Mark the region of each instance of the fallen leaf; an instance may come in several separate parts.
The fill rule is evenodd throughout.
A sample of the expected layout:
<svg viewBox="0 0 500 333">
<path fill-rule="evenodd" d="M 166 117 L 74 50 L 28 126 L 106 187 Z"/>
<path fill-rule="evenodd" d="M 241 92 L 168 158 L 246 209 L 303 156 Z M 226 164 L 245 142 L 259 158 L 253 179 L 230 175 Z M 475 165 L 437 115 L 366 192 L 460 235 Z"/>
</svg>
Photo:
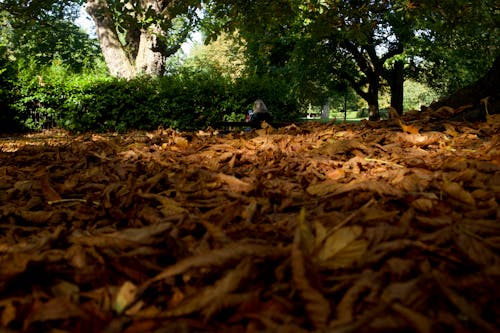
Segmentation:
<svg viewBox="0 0 500 333">
<path fill-rule="evenodd" d="M 42 192 L 44 196 L 47 201 L 57 201 L 62 199 L 61 197 L 55 190 L 51 185 L 48 176 L 48 174 L 44 173 L 40 178 L 41 188 L 42 186 Z"/>
<path fill-rule="evenodd" d="M 137 288 L 132 282 L 126 281 L 120 288 L 116 296 L 113 307 L 116 312 L 120 315 L 125 309 L 125 308 L 135 300 Z M 127 315 L 132 315 L 138 312 L 142 306 L 142 302 L 136 302 L 133 307 L 127 310 Z"/>
<path fill-rule="evenodd" d="M 305 303 L 305 307 L 308 317 L 316 329 L 322 329 L 326 326 L 330 313 L 330 304 L 323 294 L 314 288 L 308 280 L 306 274 L 305 260 L 301 248 L 301 233 L 299 228 L 297 228 L 292 249 L 291 259 L 292 271 L 292 277 L 295 287 L 299 290 L 301 297 Z"/>
<path fill-rule="evenodd" d="M 244 193 L 249 192 L 253 189 L 252 185 L 241 180 L 233 176 L 220 173 L 219 175 L 218 173 L 218 178 L 223 182 L 228 185 L 230 191 L 240 193 Z"/>
<path fill-rule="evenodd" d="M 332 258 L 338 253 L 343 250 L 351 244 L 362 234 L 363 228 L 359 226 L 350 226 L 341 228 L 329 236 L 328 237 L 319 251 L 318 256 L 320 260 L 327 260 Z"/>
<path fill-rule="evenodd" d="M 420 130 L 419 129 L 413 125 L 407 125 L 403 123 L 400 119 L 398 119 L 399 123 L 400 126 L 404 133 L 405 132 L 411 134 L 418 134 Z"/>
<path fill-rule="evenodd" d="M 456 199 L 466 204 L 473 206 L 475 206 L 475 201 L 472 195 L 468 192 L 463 189 L 458 183 L 452 182 L 444 181 L 441 186 L 442 190 L 447 194 Z"/>
<path fill-rule="evenodd" d="M 83 316 L 83 314 L 79 307 L 66 298 L 64 297 L 62 298 L 53 298 L 48 301 L 44 303 L 37 303 L 28 315 L 24 322 L 24 328 L 25 330 L 34 323 L 39 322 L 43 322 L 57 320 L 61 320 Z"/>
<path fill-rule="evenodd" d="M 1 312 L 1 318 L 0 316 L 1 323 L 3 327 L 7 327 L 10 323 L 16 319 L 16 316 L 17 312 L 16 308 L 13 304 L 13 300 L 6 299 L 8 300 L 3 300 L 0 304 L 0 305 L 3 309 Z"/>
</svg>

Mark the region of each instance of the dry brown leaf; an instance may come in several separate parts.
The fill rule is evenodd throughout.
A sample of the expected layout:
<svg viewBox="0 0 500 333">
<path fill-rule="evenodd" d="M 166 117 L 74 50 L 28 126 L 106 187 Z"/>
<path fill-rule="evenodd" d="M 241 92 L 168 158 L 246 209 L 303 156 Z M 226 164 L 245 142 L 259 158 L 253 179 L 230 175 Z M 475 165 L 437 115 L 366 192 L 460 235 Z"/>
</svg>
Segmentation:
<svg viewBox="0 0 500 333">
<path fill-rule="evenodd" d="M 14 189 L 21 192 L 28 192 L 33 188 L 34 184 L 35 183 L 31 180 L 24 180 L 20 181 L 17 181 L 13 186 Z"/>
<path fill-rule="evenodd" d="M 25 320 L 24 323 L 24 327 L 25 331 L 31 324 L 38 322 L 43 322 L 55 320 L 61 320 L 83 316 L 83 312 L 76 305 L 66 298 L 54 298 L 45 303 L 37 303 Z"/>
<path fill-rule="evenodd" d="M 309 185 L 306 190 L 307 193 L 311 195 L 318 196 L 324 196 L 336 191 L 342 184 L 335 180 L 328 180 L 315 184 Z"/>
<path fill-rule="evenodd" d="M 206 311 L 206 315 L 210 316 L 224 306 L 224 299 L 231 293 L 241 286 L 241 285 L 250 273 L 253 266 L 249 258 L 244 258 L 237 266 L 226 274 L 212 286 L 205 286 L 201 291 L 196 293 L 190 297 L 185 298 L 181 303 L 174 308 L 153 317 L 175 317 L 183 315 Z"/>
<path fill-rule="evenodd" d="M 319 263 L 322 268 L 332 269 L 336 269 L 347 268 L 351 266 L 360 260 L 366 252 L 368 245 L 368 241 L 361 239 L 353 241 L 330 258 L 323 261 Z"/>
<path fill-rule="evenodd" d="M 140 244 L 151 244 L 155 243 L 155 237 L 158 235 L 165 235 L 165 232 L 172 228 L 172 224 L 168 222 L 137 228 L 130 228 L 111 233 L 103 234 L 99 234 L 97 233 L 89 235 L 85 235 L 77 233 L 72 234 L 69 238 L 70 242 L 75 244 L 100 247 L 119 248 L 125 248 Z"/>
<path fill-rule="evenodd" d="M 457 183 L 453 182 L 444 181 L 441 186 L 441 188 L 445 193 L 458 200 L 466 204 L 473 206 L 475 206 L 475 201 L 473 197 L 470 193 L 463 189 L 464 188 Z"/>
<path fill-rule="evenodd" d="M 185 272 L 190 269 L 201 267 L 218 266 L 224 265 L 230 261 L 236 260 L 240 260 L 246 256 L 257 257 L 279 258 L 288 254 L 290 249 L 286 247 L 282 247 L 268 246 L 243 241 L 239 242 L 234 242 L 223 248 L 210 251 L 210 252 L 187 258 L 167 268 L 144 284 L 145 287 L 150 284 Z"/>
<path fill-rule="evenodd" d="M 366 271 L 368 272 L 363 272 L 362 276 L 354 282 L 344 294 L 336 307 L 336 319 L 329 323 L 329 327 L 335 328 L 342 325 L 353 322 L 354 317 L 355 313 L 355 308 L 357 304 L 360 300 L 360 296 L 365 293 L 376 287 L 377 282 L 375 274 L 370 271 Z"/>
<path fill-rule="evenodd" d="M 230 190 L 230 191 L 238 193 L 245 193 L 249 192 L 253 189 L 253 185 L 243 181 L 233 176 L 220 173 L 219 172 L 218 177 L 223 183 L 227 184 Z"/>
<path fill-rule="evenodd" d="M 143 193 L 139 192 L 138 195 L 141 197 L 148 199 L 153 199 L 158 201 L 162 205 L 161 208 L 162 213 L 166 216 L 173 215 L 179 215 L 184 214 L 188 212 L 186 208 L 182 207 L 180 203 L 173 199 L 166 196 L 157 194 L 149 193 Z"/>
<path fill-rule="evenodd" d="M 321 222 L 317 221 L 314 222 L 315 238 L 314 247 L 316 248 L 320 248 L 327 236 L 327 230 Z"/>
<path fill-rule="evenodd" d="M 296 231 L 300 233 L 300 237 L 301 243 L 300 241 L 301 250 L 304 254 L 309 256 L 312 252 L 316 241 L 314 236 L 310 225 L 306 220 L 306 212 L 305 208 L 302 208 L 299 214 L 299 223 L 297 224 Z"/>
<path fill-rule="evenodd" d="M 40 181 L 42 189 L 42 192 L 44 196 L 47 201 L 56 201 L 61 200 L 61 197 L 51 185 L 48 176 L 49 175 L 45 173 L 40 177 Z"/>
<path fill-rule="evenodd" d="M 299 224 L 296 229 L 291 255 L 292 275 L 293 282 L 295 286 L 299 291 L 301 296 L 305 303 L 305 308 L 309 319 L 316 329 L 322 329 L 326 326 L 330 313 L 330 305 L 327 299 L 317 290 L 313 288 L 306 275 L 306 271 L 304 254 L 302 250 L 304 246 L 302 236 L 304 228 L 299 225 L 306 224 L 302 217 L 299 220 Z"/>
<path fill-rule="evenodd" d="M 478 310 L 469 301 L 462 297 L 459 293 L 448 287 L 446 281 L 447 277 L 441 273 L 434 270 L 432 273 L 439 286 L 444 294 L 449 300 L 452 304 L 472 321 L 480 327 L 486 332 L 498 332 L 497 328 L 493 326 L 482 318 Z"/>
<path fill-rule="evenodd" d="M 391 307 L 392 309 L 403 316 L 403 318 L 407 320 L 417 332 L 422 333 L 429 333 L 433 332 L 433 324 L 432 320 L 425 316 L 417 312 L 398 303 L 394 303 Z"/>
<path fill-rule="evenodd" d="M 317 194 L 319 191 L 313 191 L 310 193 L 308 187 L 308 193 L 317 195 L 338 195 L 353 191 L 364 191 L 373 192 L 383 196 L 385 195 L 394 196 L 398 197 L 403 196 L 403 192 L 388 184 L 388 183 L 376 180 L 366 180 L 362 179 L 362 180 L 351 181 L 351 182 L 347 184 L 343 184 L 332 186 L 331 184 L 319 189 L 321 189 L 321 194 Z"/>
<path fill-rule="evenodd" d="M 435 204 L 435 200 L 434 200 L 427 198 L 422 197 L 412 201 L 411 204 L 412 207 L 423 212 L 430 212 L 433 208 Z"/>
<path fill-rule="evenodd" d="M 221 244 L 226 244 L 231 242 L 231 240 L 226 234 L 223 230 L 223 229 L 214 224 L 207 221 L 201 220 L 200 222 L 206 229 L 209 235 L 216 241 Z"/>
<path fill-rule="evenodd" d="M 75 303 L 78 303 L 79 299 L 79 295 L 80 289 L 76 284 L 71 283 L 67 281 L 62 281 L 52 287 L 51 290 L 55 297 L 65 297 L 69 299 L 71 301 Z"/>
<path fill-rule="evenodd" d="M 455 236 L 455 243 L 460 250 L 471 260 L 475 263 L 484 267 L 496 266 L 500 265 L 500 257 L 494 252 L 488 246 L 485 241 L 478 238 L 477 236 L 468 234 L 463 231 L 459 230 Z"/>
<path fill-rule="evenodd" d="M 16 312 L 17 314 L 16 308 L 13 304 L 14 300 L 12 299 L 8 299 L 0 302 L 0 307 L 4 309 L 1 312 L 0 320 L 1 324 L 3 327 L 7 327 L 10 323 L 16 319 Z"/>
<path fill-rule="evenodd" d="M 324 261 L 330 259 L 353 243 L 363 232 L 363 227 L 357 226 L 350 226 L 341 228 L 329 236 L 323 244 L 319 251 L 318 256 L 319 259 Z"/>
<path fill-rule="evenodd" d="M 456 130 L 454 126 L 448 123 L 445 123 L 444 126 L 446 128 L 446 132 L 444 132 L 453 137 L 455 137 L 459 136 L 459 134 Z"/>
<path fill-rule="evenodd" d="M 53 216 L 54 216 L 55 212 L 49 211 L 30 211 L 22 210 L 18 212 L 20 217 L 28 222 L 32 223 L 36 225 L 41 225 L 45 224 L 50 221 Z"/>
<path fill-rule="evenodd" d="M 257 200 L 251 197 L 250 202 L 244 209 L 242 213 L 242 218 L 244 219 L 247 224 L 251 223 L 254 217 L 257 212 Z"/>
<path fill-rule="evenodd" d="M 183 137 L 179 136 L 174 136 L 173 139 L 174 144 L 178 146 L 178 147 L 185 148 L 189 146 L 189 143 L 187 139 Z"/>
<path fill-rule="evenodd" d="M 47 132 L 0 139 L 0 291 L 5 297 L 0 303 L 0 317 L 10 330 L 65 332 L 151 332 L 160 330 L 208 332 L 290 332 L 335 331 L 350 332 L 379 331 L 428 331 L 432 319 L 431 329 L 481 333 L 500 326 L 494 285 L 500 276 L 498 252 L 500 248 L 498 196 L 500 179 L 498 126 L 491 122 L 473 123 L 441 121 L 435 113 L 423 111 L 399 117 L 407 128 L 395 127 L 395 121 L 353 123 L 306 123 L 284 129 L 235 132 L 217 135 L 215 131 L 184 134 L 168 128 L 153 132 L 135 131 L 125 134 L 76 135 Z M 67 318 L 66 306 L 63 314 L 41 309 L 54 296 L 68 300 L 83 313 Z M 429 280 L 433 269 L 440 269 L 442 289 Z M 139 285 L 126 292 L 125 281 Z"/>
</svg>

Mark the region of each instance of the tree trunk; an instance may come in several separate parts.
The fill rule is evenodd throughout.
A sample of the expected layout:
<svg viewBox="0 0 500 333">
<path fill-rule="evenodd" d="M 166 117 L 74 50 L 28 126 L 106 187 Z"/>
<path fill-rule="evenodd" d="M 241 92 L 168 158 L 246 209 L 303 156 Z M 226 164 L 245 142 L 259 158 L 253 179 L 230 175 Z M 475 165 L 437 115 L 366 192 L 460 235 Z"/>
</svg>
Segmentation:
<svg viewBox="0 0 500 333">
<path fill-rule="evenodd" d="M 141 22 L 142 18 L 140 11 L 136 11 L 126 3 L 124 12 L 118 15 L 128 15 L 127 19 L 132 23 L 127 26 L 120 26 L 126 31 L 118 34 L 114 13 L 108 5 L 107 0 L 87 0 L 87 11 L 94 20 L 97 28 L 97 34 L 103 55 L 111 75 L 122 78 L 131 79 L 141 74 L 152 76 L 158 76 L 164 73 L 166 58 L 180 48 L 180 43 L 174 47 L 167 48 L 163 43 L 160 36 L 165 34 L 158 24 L 143 26 Z M 165 8 L 161 7 L 162 2 L 155 0 L 141 0 L 141 6 L 143 10 L 152 10 L 159 15 L 165 15 L 166 19 L 170 19 L 166 13 Z"/>
<path fill-rule="evenodd" d="M 89 14 L 94 20 L 96 27 L 98 40 L 107 66 L 112 76 L 129 79 L 133 78 L 136 74 L 134 67 L 119 39 L 111 13 L 105 0 L 87 0 L 86 9 Z"/>
<path fill-rule="evenodd" d="M 369 86 L 369 91 L 365 99 L 367 101 L 369 110 L 369 120 L 374 121 L 380 120 L 379 105 L 378 97 L 379 89 L 378 82 L 376 83 L 372 82 Z"/>
<path fill-rule="evenodd" d="M 390 87 L 391 93 L 391 106 L 396 110 L 399 115 L 403 115 L 403 108 L 404 86 L 404 62 L 401 60 L 397 60 L 394 65 L 387 78 Z"/>
<path fill-rule="evenodd" d="M 488 72 L 481 78 L 475 82 L 459 90 L 450 96 L 437 102 L 432 103 L 430 106 L 434 111 L 443 106 L 447 106 L 455 108 L 469 104 L 475 105 L 479 105 L 481 100 L 487 97 L 491 97 L 491 102 L 500 100 L 500 54 L 495 60 Z M 500 110 L 495 110 L 492 112 L 488 110 L 489 113 L 500 113 Z"/>
<path fill-rule="evenodd" d="M 160 50 L 162 47 L 159 36 L 162 34 L 162 29 L 156 24 L 154 24 L 148 28 L 141 29 L 141 32 L 138 51 L 135 64 L 136 72 L 139 74 L 145 74 L 149 76 L 157 76 L 162 75 L 165 67 L 165 57 Z M 160 14 L 162 10 L 160 7 L 159 1 L 155 0 L 144 0 L 144 7 L 152 9 L 155 13 Z"/>
<path fill-rule="evenodd" d="M 160 47 L 159 39 L 156 34 L 145 30 L 141 31 L 139 47 L 135 64 L 135 69 L 138 74 L 145 74 L 149 76 L 157 76 L 162 75 L 165 68 L 165 58 L 162 53 L 158 51 Z"/>
</svg>

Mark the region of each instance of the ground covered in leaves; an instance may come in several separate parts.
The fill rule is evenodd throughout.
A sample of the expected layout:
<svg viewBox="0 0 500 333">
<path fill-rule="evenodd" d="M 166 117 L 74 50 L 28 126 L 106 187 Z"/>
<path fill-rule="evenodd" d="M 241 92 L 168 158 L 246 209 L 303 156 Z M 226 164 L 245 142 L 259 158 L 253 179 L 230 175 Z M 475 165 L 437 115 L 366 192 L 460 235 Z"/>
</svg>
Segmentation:
<svg viewBox="0 0 500 333">
<path fill-rule="evenodd" d="M 136 132 L 125 135 L 72 135 L 56 132 L 0 139 L 0 332 L 333 332 L 498 332 L 500 321 L 499 293 L 500 265 L 500 119 L 496 115 L 481 123 L 460 123 L 425 119 L 347 124 L 312 124 L 221 135 L 216 132 L 181 133 L 161 129 L 151 133 Z"/>
</svg>

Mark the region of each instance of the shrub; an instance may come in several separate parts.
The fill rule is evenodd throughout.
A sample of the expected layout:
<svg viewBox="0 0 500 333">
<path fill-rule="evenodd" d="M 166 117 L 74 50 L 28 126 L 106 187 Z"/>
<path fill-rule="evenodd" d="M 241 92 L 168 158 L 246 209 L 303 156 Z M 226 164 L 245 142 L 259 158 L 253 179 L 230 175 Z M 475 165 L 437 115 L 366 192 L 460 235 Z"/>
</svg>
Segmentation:
<svg viewBox="0 0 500 333">
<path fill-rule="evenodd" d="M 0 45 L 0 132 L 13 132 L 22 130 L 22 126 L 16 117 L 16 111 L 11 107 L 16 98 L 14 87 L 15 77 L 15 70 L 11 62 L 8 58 L 5 46 Z"/>
<path fill-rule="evenodd" d="M 61 64 L 56 64 L 36 76 L 27 71 L 19 78 L 18 85 L 21 96 L 16 103 L 18 114 L 31 129 L 38 129 L 55 125 L 74 131 L 125 131 L 131 129 L 154 129 L 161 126 L 185 130 L 199 129 L 220 121 L 229 116 L 245 115 L 247 109 L 252 107 L 254 100 L 258 98 L 263 99 L 277 120 L 291 119 L 298 114 L 297 104 L 290 95 L 287 83 L 265 78 L 250 77 L 233 82 L 214 70 L 193 71 L 184 69 L 173 75 L 157 78 L 140 77 L 129 81 L 88 73 L 82 75 L 70 74 Z"/>
</svg>

